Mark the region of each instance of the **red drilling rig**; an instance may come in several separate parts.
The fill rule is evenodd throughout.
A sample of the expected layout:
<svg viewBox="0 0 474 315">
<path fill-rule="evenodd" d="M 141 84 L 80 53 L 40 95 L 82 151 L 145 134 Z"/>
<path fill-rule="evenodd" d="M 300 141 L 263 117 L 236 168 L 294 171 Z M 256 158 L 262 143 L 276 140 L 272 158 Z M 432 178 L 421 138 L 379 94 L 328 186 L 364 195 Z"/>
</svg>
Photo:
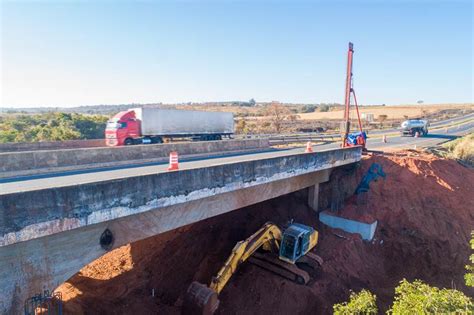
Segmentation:
<svg viewBox="0 0 474 315">
<path fill-rule="evenodd" d="M 345 92 L 345 103 L 344 120 L 341 124 L 342 143 L 341 147 L 346 147 L 358 145 L 362 145 L 365 150 L 366 138 L 366 133 L 362 131 L 362 126 L 359 113 L 356 95 L 353 86 L 352 74 L 353 56 L 354 51 L 353 48 L 353 43 L 349 42 L 349 47 L 348 51 L 347 64 L 346 87 Z M 350 113 L 351 95 L 353 95 L 355 108 L 357 115 L 359 128 L 360 132 L 350 133 Z"/>
</svg>

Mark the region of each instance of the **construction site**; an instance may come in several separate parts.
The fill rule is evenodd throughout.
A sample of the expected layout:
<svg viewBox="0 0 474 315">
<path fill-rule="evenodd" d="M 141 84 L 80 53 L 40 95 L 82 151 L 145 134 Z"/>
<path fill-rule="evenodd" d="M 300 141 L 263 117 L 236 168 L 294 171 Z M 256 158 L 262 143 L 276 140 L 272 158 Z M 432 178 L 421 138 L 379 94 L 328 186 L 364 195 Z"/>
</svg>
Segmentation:
<svg viewBox="0 0 474 315">
<path fill-rule="evenodd" d="M 219 296 L 218 314 L 293 313 L 331 313 L 333 304 L 346 300 L 351 290 L 369 289 L 377 295 L 380 309 L 387 310 L 393 299 L 394 288 L 401 279 L 422 279 L 437 287 L 454 287 L 472 296 L 474 291 L 464 286 L 463 273 L 470 252 L 468 244 L 474 220 L 474 201 L 471 197 L 474 191 L 474 173 L 454 161 L 441 159 L 429 154 L 415 151 L 403 151 L 395 153 L 366 157 L 355 167 L 333 171 L 331 185 L 321 186 L 320 208 L 331 209 L 331 196 L 341 193 L 346 197 L 340 209 L 333 213 L 344 217 L 369 223 L 378 221 L 377 229 L 371 241 L 364 241 L 359 234 L 351 234 L 322 224 L 314 211 L 307 206 L 307 191 L 299 191 L 118 248 L 90 264 L 58 288 L 63 296 L 65 310 L 73 314 L 123 314 L 127 313 L 146 314 L 151 313 L 180 314 L 184 296 L 190 283 L 198 281 L 207 285 L 226 260 L 236 242 L 245 239 L 269 220 L 283 227 L 290 219 L 316 228 L 319 232 L 319 240 L 313 251 L 324 260 L 322 266 L 310 272 L 310 281 L 304 286 L 249 263 L 242 264 Z M 387 176 L 371 183 L 364 204 L 360 205 L 354 195 L 358 183 L 373 163 L 379 164 Z"/>
<path fill-rule="evenodd" d="M 464 275 L 470 254 L 469 243 L 474 222 L 474 179 L 471 135 L 454 144 L 463 152 L 454 158 L 440 153 L 441 144 L 471 132 L 474 122 L 463 117 L 456 126 L 442 127 L 445 134 L 428 136 L 429 124 L 426 120 L 414 119 L 403 122 L 396 138 L 385 133 L 369 140 L 361 122 L 353 81 L 353 43 L 348 44 L 344 118 L 340 123 L 341 137 L 332 143 L 281 148 L 272 147 L 268 138 L 222 141 L 221 134 L 210 134 L 203 141 L 134 146 L 142 138 L 132 139 L 122 133 L 146 110 L 146 114 L 138 120 L 150 128 L 152 117 L 172 119 L 173 112 L 159 109 L 134 109 L 117 114 L 107 125 L 106 134 L 109 147 L 9 152 L 3 153 L 2 200 L 8 219 L 3 227 L 1 260 L 15 269 L 3 271 L 1 287 L 4 296 L 12 296 L 2 301 L 2 307 L 12 313 L 19 312 L 23 301 L 25 315 L 45 313 L 63 314 L 291 314 L 331 314 L 336 304 L 345 302 L 355 292 L 366 290 L 375 294 L 378 312 L 389 312 L 395 297 L 395 288 L 403 280 L 421 280 L 435 287 L 456 289 L 468 301 L 463 307 L 467 314 L 472 311 L 473 288 L 466 284 Z M 230 114 L 210 113 L 188 114 L 183 110 L 179 115 L 182 124 L 188 117 L 216 118 L 227 129 L 226 120 L 232 122 Z M 162 138 L 145 136 L 150 144 Z M 180 163 L 179 153 L 185 154 L 184 163 Z M 169 164 L 162 159 L 169 153 Z"/>
<path fill-rule="evenodd" d="M 0 314 L 48 315 L 79 314 L 339 314 L 474 314 L 474 105 L 466 90 L 466 51 L 460 30 L 467 19 L 447 20 L 468 10 L 463 3 L 450 6 L 441 1 L 439 9 L 422 5 L 359 3 L 333 6 L 325 3 L 254 5 L 237 1 L 217 5 L 185 3 L 163 5 L 159 2 L 123 3 L 112 9 L 108 3 L 71 3 L 38 7 L 8 3 L 8 27 L 16 34 L 6 38 L 8 66 L 17 64 L 8 71 L 7 97 L 3 97 L 0 112 Z M 440 37 L 445 41 L 434 49 L 425 49 Z M 39 54 L 30 65 L 30 55 L 21 55 L 28 50 Z M 361 43 L 356 54 L 350 35 Z M 417 19 L 432 19 L 431 24 L 415 23 Z M 439 30 L 440 16 L 448 22 Z M 89 16 L 96 24 L 84 25 Z M 320 31 L 331 24 L 332 32 Z"/>
</svg>

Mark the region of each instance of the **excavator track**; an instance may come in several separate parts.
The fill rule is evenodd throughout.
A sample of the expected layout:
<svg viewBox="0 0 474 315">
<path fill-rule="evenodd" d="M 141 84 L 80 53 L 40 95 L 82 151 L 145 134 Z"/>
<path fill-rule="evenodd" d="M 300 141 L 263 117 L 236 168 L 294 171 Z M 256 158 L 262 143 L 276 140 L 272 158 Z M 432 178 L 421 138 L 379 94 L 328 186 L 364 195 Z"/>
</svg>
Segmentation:
<svg viewBox="0 0 474 315">
<path fill-rule="evenodd" d="M 309 274 L 305 270 L 299 269 L 296 265 L 285 262 L 279 259 L 277 255 L 271 254 L 264 254 L 256 252 L 249 258 L 249 262 L 262 268 L 302 285 L 309 283 L 310 278 Z"/>
<path fill-rule="evenodd" d="M 309 265 L 312 269 L 316 269 L 323 265 L 323 259 L 319 256 L 311 252 L 307 252 L 304 256 L 300 257 L 297 261 L 297 263 L 301 263 Z"/>
</svg>

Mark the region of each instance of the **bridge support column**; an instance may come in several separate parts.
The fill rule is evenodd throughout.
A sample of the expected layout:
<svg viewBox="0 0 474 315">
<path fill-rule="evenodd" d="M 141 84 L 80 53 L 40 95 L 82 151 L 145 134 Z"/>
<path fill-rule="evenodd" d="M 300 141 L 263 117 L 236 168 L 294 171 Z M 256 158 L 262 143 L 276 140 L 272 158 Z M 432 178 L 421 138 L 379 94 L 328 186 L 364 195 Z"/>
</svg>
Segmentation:
<svg viewBox="0 0 474 315">
<path fill-rule="evenodd" d="M 318 172 L 314 179 L 314 185 L 308 187 L 308 206 L 313 210 L 316 212 L 319 212 L 319 192 L 320 184 L 323 183 L 328 182 L 330 178 L 331 170 L 332 169 L 328 169 Z"/>
<path fill-rule="evenodd" d="M 313 210 L 317 212 L 318 212 L 319 191 L 319 183 L 316 183 L 315 185 L 308 187 L 308 206 Z"/>
</svg>

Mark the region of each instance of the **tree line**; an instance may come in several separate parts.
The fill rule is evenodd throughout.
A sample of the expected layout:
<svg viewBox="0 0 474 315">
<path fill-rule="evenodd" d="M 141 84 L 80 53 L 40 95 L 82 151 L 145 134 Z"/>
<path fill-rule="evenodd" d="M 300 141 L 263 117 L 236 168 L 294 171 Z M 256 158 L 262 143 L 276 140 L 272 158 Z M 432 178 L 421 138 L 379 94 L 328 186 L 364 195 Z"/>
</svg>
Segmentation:
<svg viewBox="0 0 474 315">
<path fill-rule="evenodd" d="M 15 142 L 61 141 L 65 140 L 86 139 L 99 139 L 104 137 L 104 131 L 108 117 L 103 115 L 91 115 L 72 113 L 53 112 L 33 115 L 10 115 L 0 116 L 0 143 Z"/>
</svg>

